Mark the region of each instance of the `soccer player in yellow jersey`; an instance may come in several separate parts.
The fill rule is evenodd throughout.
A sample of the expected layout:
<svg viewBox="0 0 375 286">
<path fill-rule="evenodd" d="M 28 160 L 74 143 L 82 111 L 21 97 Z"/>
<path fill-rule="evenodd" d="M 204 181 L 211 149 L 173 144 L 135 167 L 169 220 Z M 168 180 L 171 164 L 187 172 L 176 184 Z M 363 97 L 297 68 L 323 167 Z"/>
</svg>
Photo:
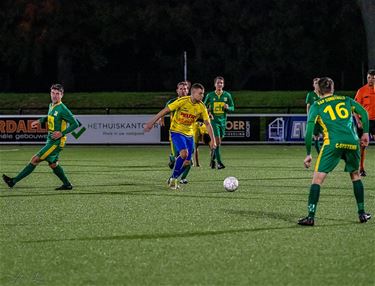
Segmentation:
<svg viewBox="0 0 375 286">
<path fill-rule="evenodd" d="M 171 137 L 174 144 L 179 155 L 177 158 L 172 174 L 168 181 L 168 183 L 171 189 L 179 189 L 178 178 L 183 172 L 186 166 L 190 165 L 194 146 L 194 131 L 193 127 L 197 119 L 201 118 L 206 126 L 209 135 L 211 139 L 210 145 L 211 149 L 216 149 L 216 143 L 209 117 L 208 112 L 202 101 L 204 96 L 204 87 L 198 83 L 194 83 L 191 88 L 191 95 L 182 97 L 173 102 L 163 109 L 145 124 L 144 130 L 147 132 L 151 130 L 158 119 L 170 112 L 175 112 L 171 123 L 170 130 Z"/>
</svg>

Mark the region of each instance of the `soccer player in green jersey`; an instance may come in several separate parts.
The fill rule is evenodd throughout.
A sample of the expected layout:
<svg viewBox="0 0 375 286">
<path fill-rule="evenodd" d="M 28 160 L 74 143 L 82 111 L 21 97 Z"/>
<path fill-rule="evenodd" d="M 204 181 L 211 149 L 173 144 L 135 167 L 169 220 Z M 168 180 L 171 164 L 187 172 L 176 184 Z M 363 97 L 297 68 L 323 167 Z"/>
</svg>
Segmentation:
<svg viewBox="0 0 375 286">
<path fill-rule="evenodd" d="M 65 175 L 63 168 L 58 163 L 59 154 L 64 148 L 66 141 L 66 135 L 71 132 L 79 126 L 79 124 L 69 109 L 61 102 L 64 92 L 63 86 L 59 84 L 53 84 L 51 88 L 50 94 L 52 102 L 49 107 L 49 111 L 47 116 L 33 122 L 31 126 L 35 128 L 40 124 L 47 123 L 48 129 L 48 133 L 46 145 L 36 154 L 32 157 L 31 161 L 17 176 L 13 178 L 3 175 L 4 182 L 11 188 L 21 180 L 33 172 L 33 171 L 40 162 L 47 161 L 53 172 L 64 184 L 55 190 L 71 190 L 73 187 Z"/>
<path fill-rule="evenodd" d="M 350 173 L 358 209 L 359 221 L 362 223 L 366 222 L 371 218 L 371 214 L 365 212 L 364 203 L 364 189 L 359 172 L 360 148 L 359 143 L 363 146 L 369 145 L 369 122 L 366 110 L 358 103 L 349 97 L 334 95 L 334 84 L 333 80 L 327 77 L 323 77 L 318 81 L 321 98 L 312 105 L 309 112 L 305 139 L 307 155 L 304 161 L 305 167 L 310 168 L 312 159 L 311 154 L 312 135 L 315 123 L 318 123 L 323 129 L 323 145 L 316 162 L 313 178 L 308 199 L 308 216 L 300 219 L 297 224 L 308 226 L 313 226 L 316 209 L 320 194 L 320 189 L 328 173 L 332 171 L 337 165 L 342 158 L 345 162 L 345 171 Z M 353 122 L 352 112 L 361 116 L 361 121 L 363 125 L 364 133 L 359 141 Z"/>
<path fill-rule="evenodd" d="M 306 100 L 306 109 L 308 115 L 309 111 L 309 110 L 313 103 L 319 99 L 320 99 L 320 97 L 318 91 L 318 82 L 319 78 L 314 78 L 313 80 L 313 84 L 314 90 L 307 93 Z M 314 128 L 313 134 L 314 138 L 314 145 L 317 152 L 319 155 L 320 150 L 320 146 L 319 139 L 321 133 L 322 135 L 322 130 L 320 125 L 318 124 L 316 124 Z"/>
<path fill-rule="evenodd" d="M 230 93 L 223 90 L 224 86 L 224 78 L 218 75 L 214 80 L 215 91 L 213 91 L 207 94 L 204 103 L 207 107 L 209 111 L 216 141 L 217 146 L 216 149 L 211 151 L 211 160 L 210 165 L 213 170 L 216 166 L 215 159 L 217 162 L 217 168 L 221 169 L 225 168 L 221 158 L 221 150 L 220 146 L 225 135 L 227 116 L 228 112 L 234 112 L 234 105 L 232 97 Z"/>
</svg>

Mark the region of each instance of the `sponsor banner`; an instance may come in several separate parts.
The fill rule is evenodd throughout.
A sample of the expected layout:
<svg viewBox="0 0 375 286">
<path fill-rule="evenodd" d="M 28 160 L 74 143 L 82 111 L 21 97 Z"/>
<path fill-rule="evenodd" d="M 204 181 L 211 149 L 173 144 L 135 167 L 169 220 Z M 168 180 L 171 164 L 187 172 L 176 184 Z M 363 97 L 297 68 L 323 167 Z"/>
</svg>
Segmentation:
<svg viewBox="0 0 375 286">
<path fill-rule="evenodd" d="M 80 125 L 75 131 L 68 135 L 68 144 L 155 144 L 168 142 L 170 121 L 169 116 L 165 117 L 165 126 L 161 127 L 157 124 L 150 132 L 146 133 L 143 130 L 144 125 L 153 115 L 77 115 L 76 117 Z M 279 114 L 237 114 L 235 115 L 228 115 L 224 143 L 303 143 L 306 130 L 306 115 L 302 114 L 291 115 Z M 41 117 L 39 116 L 16 115 L 12 116 L 0 116 L 0 144 L 42 144 L 46 141 L 47 135 L 47 131 L 46 126 L 40 126 L 36 128 L 31 128 L 31 123 Z"/>
<path fill-rule="evenodd" d="M 226 133 L 223 142 L 239 142 L 260 141 L 260 117 L 255 115 L 228 115 L 226 127 Z M 161 141 L 165 142 L 169 141 L 169 137 L 170 117 L 168 116 L 164 118 L 165 126 L 161 127 Z"/>
<path fill-rule="evenodd" d="M 228 115 L 226 127 L 226 133 L 223 142 L 239 142 L 256 141 L 260 141 L 260 117 L 256 116 L 242 115 Z"/>
<path fill-rule="evenodd" d="M 68 135 L 68 142 L 72 143 L 83 144 L 149 144 L 160 143 L 160 136 L 159 125 L 155 124 L 154 128 L 149 132 L 144 132 L 143 129 L 145 124 L 153 115 L 81 115 L 75 117 L 80 121 L 81 126 L 75 130 L 75 132 Z"/>
<path fill-rule="evenodd" d="M 38 126 L 38 128 L 32 128 L 31 125 L 32 122 L 40 118 L 36 116 L 15 116 L 0 116 L 0 143 L 7 143 L 5 144 L 14 143 L 44 143 L 47 138 L 47 130 L 46 126 Z"/>
<path fill-rule="evenodd" d="M 304 140 L 306 129 L 306 125 L 307 115 L 282 115 L 275 117 L 266 117 L 266 141 L 283 142 L 303 142 Z"/>
<path fill-rule="evenodd" d="M 80 125 L 75 131 L 68 135 L 68 144 L 151 144 L 160 143 L 160 135 L 159 126 L 157 125 L 149 132 L 145 133 L 143 130 L 144 124 L 152 117 L 149 115 L 77 115 L 76 117 Z M 45 143 L 47 136 L 47 130 L 45 126 L 35 128 L 31 128 L 31 123 L 39 118 L 39 116 L 20 116 L 0 116 L 0 143 L 5 144 L 16 144 L 21 143 L 26 144 Z"/>
</svg>

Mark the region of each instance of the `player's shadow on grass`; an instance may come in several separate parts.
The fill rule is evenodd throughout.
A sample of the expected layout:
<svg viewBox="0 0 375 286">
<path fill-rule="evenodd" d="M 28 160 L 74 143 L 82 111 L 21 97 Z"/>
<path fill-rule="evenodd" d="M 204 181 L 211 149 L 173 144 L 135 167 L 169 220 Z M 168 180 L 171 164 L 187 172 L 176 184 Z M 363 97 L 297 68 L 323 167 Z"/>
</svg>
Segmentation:
<svg viewBox="0 0 375 286">
<path fill-rule="evenodd" d="M 309 228 L 298 226 L 294 220 L 292 225 L 285 226 L 281 226 L 254 228 L 246 228 L 223 230 L 218 230 L 196 231 L 177 233 L 153 233 L 137 234 L 133 234 L 110 236 L 86 237 L 71 238 L 53 239 L 28 240 L 19 242 L 30 244 L 28 243 L 37 243 L 60 242 L 68 242 L 91 241 L 100 241 L 123 240 L 144 240 L 186 238 L 223 235 L 230 234 L 251 233 L 276 230 L 299 229 L 302 231 L 311 229 L 311 226 Z M 314 226 L 314 229 L 319 228 L 333 227 L 346 225 L 353 224 L 353 222 L 343 222 L 335 224 Z"/>
<path fill-rule="evenodd" d="M 296 223 L 296 215 L 290 215 L 282 213 L 272 212 L 259 211 L 249 210 L 243 210 L 227 209 L 223 209 L 224 212 L 230 214 L 243 216 L 251 218 L 266 219 L 272 219 L 281 220 L 285 221 L 289 223 Z"/>
</svg>

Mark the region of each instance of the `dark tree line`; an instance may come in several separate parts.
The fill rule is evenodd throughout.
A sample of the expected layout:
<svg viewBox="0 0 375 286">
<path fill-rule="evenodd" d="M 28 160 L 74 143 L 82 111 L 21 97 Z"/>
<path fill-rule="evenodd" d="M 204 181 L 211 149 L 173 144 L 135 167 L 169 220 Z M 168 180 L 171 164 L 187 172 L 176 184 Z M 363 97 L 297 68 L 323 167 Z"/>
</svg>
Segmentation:
<svg viewBox="0 0 375 286">
<path fill-rule="evenodd" d="M 173 89 L 177 81 L 183 80 L 183 52 L 188 51 L 188 78 L 211 87 L 213 78 L 219 74 L 225 77 L 231 90 L 248 89 L 309 89 L 312 77 L 328 75 L 335 79 L 339 88 L 353 89 L 362 83 L 363 73 L 368 67 L 369 63 L 374 64 L 374 51 L 368 53 L 367 46 L 375 39 L 372 31 L 366 30 L 363 23 L 374 23 L 374 0 L 353 1 L 331 0 L 250 0 L 189 0 L 185 1 L 137 0 L 89 0 L 3 0 L 0 5 L 0 91 L 43 91 L 53 82 L 62 82 L 70 91 L 115 90 L 158 90 Z"/>
</svg>

